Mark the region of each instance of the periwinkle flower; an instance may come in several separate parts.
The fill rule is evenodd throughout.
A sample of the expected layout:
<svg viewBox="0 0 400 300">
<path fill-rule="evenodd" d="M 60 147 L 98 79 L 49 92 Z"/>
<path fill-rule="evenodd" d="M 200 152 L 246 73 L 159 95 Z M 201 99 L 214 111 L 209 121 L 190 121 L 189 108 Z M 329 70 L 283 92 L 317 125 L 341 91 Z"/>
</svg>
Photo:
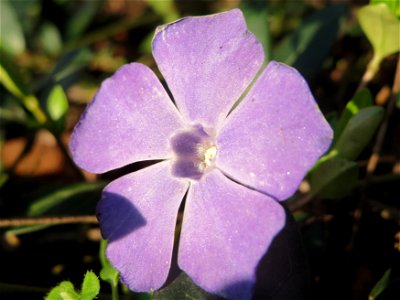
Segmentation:
<svg viewBox="0 0 400 300">
<path fill-rule="evenodd" d="M 158 28 L 153 41 L 153 56 L 175 100 L 175 106 L 154 73 L 143 64 L 133 63 L 123 66 L 111 77 L 103 82 L 95 98 L 88 106 L 73 133 L 70 146 L 74 161 L 85 170 L 95 173 L 101 173 L 139 161 L 162 160 L 150 166 L 117 179 L 107 186 L 97 207 L 102 234 L 109 242 L 106 254 L 121 275 L 123 282 L 134 291 L 158 290 L 165 282 L 170 268 L 177 214 L 183 198 L 187 192 L 178 252 L 178 265 L 198 285 L 207 291 L 233 299 L 251 299 L 257 265 L 285 223 L 285 213 L 279 201 L 286 199 L 294 193 L 305 174 L 330 145 L 332 136 L 331 128 L 321 114 L 305 81 L 299 73 L 286 65 L 270 62 L 260 75 L 240 104 L 231 111 L 233 105 L 244 92 L 263 64 L 264 56 L 262 47 L 253 34 L 248 31 L 241 10 L 235 9 L 228 12 L 202 17 L 189 17 Z"/>
</svg>

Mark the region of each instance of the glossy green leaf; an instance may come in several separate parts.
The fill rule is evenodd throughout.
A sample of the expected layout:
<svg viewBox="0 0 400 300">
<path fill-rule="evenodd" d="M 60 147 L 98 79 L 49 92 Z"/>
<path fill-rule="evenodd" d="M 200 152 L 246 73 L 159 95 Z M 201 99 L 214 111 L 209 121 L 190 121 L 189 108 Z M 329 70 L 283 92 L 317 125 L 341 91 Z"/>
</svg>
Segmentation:
<svg viewBox="0 0 400 300">
<path fill-rule="evenodd" d="M 258 41 L 260 41 L 264 48 L 265 56 L 265 60 L 269 62 L 270 56 L 270 45 L 271 47 L 270 34 L 268 24 L 268 16 L 267 3 L 262 1 L 247 1 L 242 3 L 239 8 L 242 10 L 246 20 L 247 26 L 252 33 L 257 37 Z"/>
<path fill-rule="evenodd" d="M 321 10 L 316 12 L 304 21 L 293 33 L 288 36 L 273 50 L 272 55 L 273 59 L 293 66 L 301 72 L 306 78 L 314 75 L 321 67 L 323 62 L 330 50 L 337 37 L 340 25 L 340 21 L 345 15 L 348 9 L 344 6 L 336 5 L 334 6 L 329 6 Z"/>
<path fill-rule="evenodd" d="M 68 110 L 69 105 L 67 98 L 61 85 L 55 85 L 51 91 L 47 99 L 47 112 L 51 119 L 54 123 L 54 129 L 58 132 L 62 132 L 64 128 L 66 117 Z"/>
<path fill-rule="evenodd" d="M 0 7 L 0 26 L 1 30 L 0 39 L 0 49 L 8 54 L 12 56 L 18 55 L 25 51 L 25 39 L 22 28 L 17 15 L 11 3 L 6 0 L 2 0 Z"/>
<path fill-rule="evenodd" d="M 94 272 L 88 271 L 85 275 L 82 285 L 81 292 L 80 300 L 91 300 L 95 298 L 98 294 L 100 290 L 100 283 L 98 278 Z"/>
<path fill-rule="evenodd" d="M 335 140 L 337 140 L 341 135 L 345 127 L 351 118 L 359 112 L 363 108 L 368 107 L 373 105 L 372 96 L 368 89 L 363 89 L 354 95 L 354 96 L 347 104 L 338 122 L 335 127 Z"/>
<path fill-rule="evenodd" d="M 400 18 L 400 0 L 371 0 L 370 3 L 371 4 L 376 4 L 383 3 L 387 5 L 388 7 L 394 14 L 398 18 Z"/>
<path fill-rule="evenodd" d="M 324 198 L 334 199 L 335 198 L 342 198 L 350 193 L 356 185 L 358 177 L 358 167 L 356 163 L 345 159 L 337 158 L 333 158 L 319 164 L 318 166 L 312 174 L 310 179 L 311 191 L 312 195 L 317 195 Z"/>
<path fill-rule="evenodd" d="M 215 297 L 209 294 L 194 284 L 192 280 L 184 273 L 182 272 L 170 285 L 165 288 L 155 292 L 154 295 L 154 300 L 177 300 L 175 299 L 184 300 L 209 300 L 216 299 Z"/>
<path fill-rule="evenodd" d="M 100 251 L 99 255 L 102 268 L 100 272 L 100 278 L 104 281 L 108 282 L 113 288 L 116 288 L 118 284 L 119 278 L 119 274 L 117 270 L 113 267 L 107 258 L 105 254 L 106 247 L 107 245 L 107 241 L 105 240 L 101 240 L 100 247 Z"/>
<path fill-rule="evenodd" d="M 45 299 L 48 300 L 79 300 L 80 298 L 78 293 L 76 292 L 72 283 L 68 281 L 64 281 L 52 289 L 46 297 Z"/>
<path fill-rule="evenodd" d="M 333 149 L 337 154 L 340 157 L 352 160 L 356 159 L 361 152 L 363 151 L 374 135 L 384 115 L 384 109 L 381 107 L 373 106 L 361 109 L 358 114 L 352 117 L 347 124 Z"/>
<path fill-rule="evenodd" d="M 39 39 L 41 47 L 45 52 L 53 56 L 55 56 L 61 52 L 62 48 L 62 41 L 60 33 L 58 29 L 54 24 L 49 22 L 44 22 L 46 23 L 43 23 L 40 29 L 39 35 Z"/>
<path fill-rule="evenodd" d="M 400 22 L 386 4 L 382 3 L 377 4 L 372 4 L 362 7 L 358 12 L 358 20 L 363 30 L 373 47 L 374 53 L 370 68 L 373 74 L 379 67 L 380 61 L 387 56 L 400 50 Z"/>
</svg>

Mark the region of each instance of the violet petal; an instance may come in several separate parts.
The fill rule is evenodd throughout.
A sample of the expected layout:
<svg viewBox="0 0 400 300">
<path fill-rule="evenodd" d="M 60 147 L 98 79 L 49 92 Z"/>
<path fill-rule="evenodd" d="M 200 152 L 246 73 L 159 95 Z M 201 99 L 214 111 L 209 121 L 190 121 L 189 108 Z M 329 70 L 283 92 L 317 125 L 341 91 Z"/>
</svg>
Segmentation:
<svg viewBox="0 0 400 300">
<path fill-rule="evenodd" d="M 170 161 L 162 162 L 122 177 L 112 182 L 104 189 L 102 198 L 98 205 L 97 210 L 103 237 L 108 240 L 106 255 L 115 268 L 120 272 L 122 281 L 133 291 L 147 291 L 159 289 L 164 283 L 168 275 L 170 267 L 178 209 L 189 184 L 175 179 L 170 176 Z"/>
<path fill-rule="evenodd" d="M 229 115 L 217 138 L 217 151 L 216 165 L 225 173 L 236 180 L 242 183 L 281 200 L 286 199 L 294 193 L 306 173 L 323 153 L 328 149 L 332 139 L 332 130 L 319 109 L 303 77 L 294 69 L 285 65 L 274 62 L 270 62 L 242 103 Z"/>
<path fill-rule="evenodd" d="M 159 27 L 153 41 L 153 55 L 161 72 L 166 80 L 179 109 L 188 123 L 201 123 L 204 127 L 217 128 L 225 118 L 233 104 L 243 92 L 259 69 L 263 61 L 264 55 L 262 47 L 253 34 L 247 31 L 246 24 L 242 13 L 238 8 L 228 12 L 200 17 L 187 17 L 170 24 Z"/>
<path fill-rule="evenodd" d="M 200 181 L 191 184 L 186 202 L 178 255 L 178 263 L 181 269 L 187 273 L 194 282 L 207 291 L 233 299 L 245 300 L 251 298 L 256 269 L 259 261 L 268 248 L 276 234 L 282 229 L 285 223 L 285 213 L 280 204 L 265 195 L 242 186 L 225 177 L 219 170 L 214 169 Z"/>
<path fill-rule="evenodd" d="M 103 82 L 100 89 L 93 100 L 86 109 L 74 131 L 71 140 L 70 147 L 74 161 L 82 168 L 90 172 L 100 173 L 126 165 L 137 161 L 168 158 L 170 154 L 168 138 L 174 132 L 183 126 L 181 118 L 155 74 L 147 66 L 137 63 L 131 63 L 122 67 L 111 77 Z"/>
</svg>

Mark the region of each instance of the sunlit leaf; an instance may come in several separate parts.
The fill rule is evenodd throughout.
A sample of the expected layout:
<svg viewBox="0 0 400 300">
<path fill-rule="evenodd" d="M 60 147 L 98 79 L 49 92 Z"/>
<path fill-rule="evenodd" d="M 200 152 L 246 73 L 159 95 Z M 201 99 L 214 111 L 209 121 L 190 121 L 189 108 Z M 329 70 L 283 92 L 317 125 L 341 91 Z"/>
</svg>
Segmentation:
<svg viewBox="0 0 400 300">
<path fill-rule="evenodd" d="M 26 96 L 28 88 L 24 84 L 18 73 L 13 70 L 13 66 L 12 62 L 8 59 L 6 55 L 0 54 L 0 81 L 3 86 L 13 95 L 18 98 L 22 98 Z"/>
<path fill-rule="evenodd" d="M 17 15 L 12 5 L 6 0 L 2 0 L 0 8 L 0 26 L 1 30 L 0 39 L 0 49 L 5 52 L 12 56 L 18 55 L 25 51 L 25 40 L 22 28 Z"/>
<path fill-rule="evenodd" d="M 358 114 L 352 117 L 347 124 L 333 149 L 333 150 L 337 151 L 337 156 L 351 160 L 355 160 L 368 144 L 374 135 L 384 115 L 384 111 L 382 107 L 373 106 L 361 109 Z"/>
<path fill-rule="evenodd" d="M 361 26 L 368 39 L 372 45 L 374 52 L 373 58 L 369 67 L 372 73 L 375 73 L 379 67 L 380 61 L 387 56 L 400 50 L 400 22 L 386 4 L 382 3 L 377 4 L 372 4 L 362 7 L 358 12 L 358 18 Z"/>
<path fill-rule="evenodd" d="M 3 86 L 13 95 L 20 100 L 22 104 L 27 110 L 31 112 L 34 117 L 40 124 L 44 124 L 47 119 L 41 108 L 38 100 L 33 94 L 29 93 L 28 87 L 25 86 L 22 80 L 17 72 L 15 72 L 12 63 L 8 59 L 6 55 L 0 55 L 0 81 Z"/>
<path fill-rule="evenodd" d="M 359 112 L 363 108 L 368 107 L 373 105 L 372 96 L 368 89 L 363 89 L 354 95 L 354 96 L 347 104 L 338 122 L 335 127 L 335 140 L 337 140 L 341 135 L 345 127 L 351 118 Z"/>
<path fill-rule="evenodd" d="M 72 283 L 68 281 L 62 281 L 58 286 L 54 287 L 46 297 L 45 299 L 48 300 L 79 300 L 80 298 L 78 293 L 76 292 Z"/>
<path fill-rule="evenodd" d="M 54 123 L 54 128 L 57 132 L 61 132 L 64 128 L 65 121 L 69 106 L 68 101 L 63 89 L 60 85 L 55 85 L 51 91 L 47 99 L 47 112 L 51 119 Z"/>
<path fill-rule="evenodd" d="M 395 14 L 397 18 L 400 18 L 400 1 L 398 0 L 370 0 L 370 4 L 377 4 L 382 3 L 386 4 L 391 11 Z"/>
<path fill-rule="evenodd" d="M 58 29 L 54 24 L 49 22 L 46 22 L 42 24 L 39 34 L 39 39 L 41 46 L 45 52 L 49 54 L 54 56 L 60 53 L 62 49 L 62 41 L 60 33 Z"/>
<path fill-rule="evenodd" d="M 312 174 L 310 179 L 311 193 L 318 196 L 331 199 L 336 198 L 342 198 L 350 193 L 356 185 L 358 177 L 358 167 L 356 163 L 345 159 L 337 158 L 333 158 L 321 163 Z"/>
<path fill-rule="evenodd" d="M 330 49 L 337 37 L 341 18 L 345 16 L 347 10 L 345 6 L 336 5 L 334 6 L 329 6 L 315 13 L 308 18 L 291 34 L 284 39 L 272 52 L 272 59 L 280 61 L 293 66 L 297 69 L 306 77 L 313 76 L 321 67 L 323 61 L 328 54 Z"/>
<path fill-rule="evenodd" d="M 88 271 L 85 275 L 82 285 L 81 291 L 81 295 L 80 300 L 91 300 L 95 298 L 98 294 L 100 290 L 100 283 L 98 278 L 94 272 Z"/>
</svg>

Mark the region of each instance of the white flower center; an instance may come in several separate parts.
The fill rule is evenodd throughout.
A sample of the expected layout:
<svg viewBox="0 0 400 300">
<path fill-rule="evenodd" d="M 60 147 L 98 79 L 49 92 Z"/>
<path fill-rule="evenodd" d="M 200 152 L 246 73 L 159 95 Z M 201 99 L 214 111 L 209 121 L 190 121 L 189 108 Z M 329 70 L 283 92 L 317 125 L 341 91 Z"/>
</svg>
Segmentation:
<svg viewBox="0 0 400 300">
<path fill-rule="evenodd" d="M 215 158 L 217 153 L 217 149 L 211 136 L 204 130 L 202 126 L 195 126 L 189 130 L 181 131 L 177 132 L 170 140 L 171 146 L 174 153 L 173 167 L 172 170 L 174 176 L 182 178 L 187 178 L 197 180 L 201 179 L 204 173 L 213 168 Z"/>
</svg>

